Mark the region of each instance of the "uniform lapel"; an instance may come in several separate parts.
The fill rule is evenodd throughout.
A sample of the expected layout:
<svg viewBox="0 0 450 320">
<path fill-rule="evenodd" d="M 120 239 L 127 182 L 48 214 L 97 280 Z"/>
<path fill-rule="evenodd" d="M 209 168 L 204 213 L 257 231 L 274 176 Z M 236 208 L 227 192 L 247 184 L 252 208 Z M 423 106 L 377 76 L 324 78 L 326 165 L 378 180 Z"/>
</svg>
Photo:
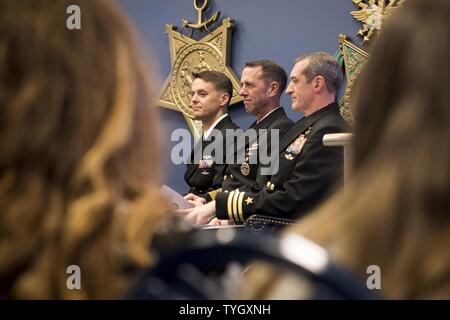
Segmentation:
<svg viewBox="0 0 450 320">
<path fill-rule="evenodd" d="M 220 130 L 221 131 L 229 125 L 232 124 L 231 118 L 228 116 L 226 116 L 216 125 L 214 129 Z"/>
</svg>

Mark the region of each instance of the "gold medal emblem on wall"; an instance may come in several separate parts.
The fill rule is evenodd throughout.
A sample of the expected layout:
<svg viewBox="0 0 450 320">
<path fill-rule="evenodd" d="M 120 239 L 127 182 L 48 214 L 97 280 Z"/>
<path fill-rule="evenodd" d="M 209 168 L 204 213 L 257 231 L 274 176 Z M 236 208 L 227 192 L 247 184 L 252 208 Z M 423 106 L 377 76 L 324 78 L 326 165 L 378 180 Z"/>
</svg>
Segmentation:
<svg viewBox="0 0 450 320">
<path fill-rule="evenodd" d="M 244 162 L 241 166 L 241 172 L 244 176 L 248 176 L 250 172 L 250 165 L 248 163 Z"/>
<path fill-rule="evenodd" d="M 224 19 L 221 25 L 217 27 L 214 31 L 209 32 L 209 28 L 215 25 L 221 13 L 217 12 L 205 22 L 203 18 L 203 12 L 207 10 L 209 6 L 209 0 L 204 0 L 201 5 L 198 1 L 194 0 L 194 6 L 198 13 L 198 22 L 192 23 L 185 19 L 182 20 L 182 30 L 201 31 L 207 31 L 206 35 L 198 41 L 185 35 L 173 25 L 166 25 L 166 32 L 169 38 L 170 54 L 172 69 L 166 81 L 163 86 L 158 103 L 159 106 L 171 109 L 182 113 L 190 128 L 196 141 L 201 137 L 201 122 L 194 119 L 190 99 L 191 86 L 193 79 L 192 74 L 208 70 L 214 70 L 222 72 L 229 77 L 233 85 L 233 94 L 231 100 L 230 105 L 242 101 L 242 99 L 239 95 L 240 87 L 240 82 L 236 75 L 229 65 L 230 61 L 231 37 L 231 30 L 234 24 L 233 20 L 229 18 Z"/>
</svg>

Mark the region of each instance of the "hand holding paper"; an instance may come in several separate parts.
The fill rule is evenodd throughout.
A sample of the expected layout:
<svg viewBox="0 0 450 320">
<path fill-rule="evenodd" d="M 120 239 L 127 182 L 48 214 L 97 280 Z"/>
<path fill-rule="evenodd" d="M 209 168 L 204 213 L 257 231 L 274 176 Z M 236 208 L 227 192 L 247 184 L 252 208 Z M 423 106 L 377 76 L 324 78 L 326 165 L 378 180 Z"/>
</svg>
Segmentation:
<svg viewBox="0 0 450 320">
<path fill-rule="evenodd" d="M 161 193 L 169 200 L 171 208 L 174 211 L 190 209 L 194 208 L 194 204 L 191 203 L 187 200 L 180 194 L 166 185 L 164 185 L 161 189 Z"/>
</svg>

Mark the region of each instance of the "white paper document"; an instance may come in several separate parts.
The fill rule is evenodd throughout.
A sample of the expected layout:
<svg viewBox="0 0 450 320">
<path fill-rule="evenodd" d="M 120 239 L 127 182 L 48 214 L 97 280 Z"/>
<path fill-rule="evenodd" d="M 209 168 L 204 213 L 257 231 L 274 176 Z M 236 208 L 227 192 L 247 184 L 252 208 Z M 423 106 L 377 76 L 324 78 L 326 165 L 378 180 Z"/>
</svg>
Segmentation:
<svg viewBox="0 0 450 320">
<path fill-rule="evenodd" d="M 180 194 L 166 185 L 164 185 L 161 189 L 161 193 L 169 200 L 172 210 L 177 210 L 193 208 L 195 206 L 189 202 Z"/>
</svg>

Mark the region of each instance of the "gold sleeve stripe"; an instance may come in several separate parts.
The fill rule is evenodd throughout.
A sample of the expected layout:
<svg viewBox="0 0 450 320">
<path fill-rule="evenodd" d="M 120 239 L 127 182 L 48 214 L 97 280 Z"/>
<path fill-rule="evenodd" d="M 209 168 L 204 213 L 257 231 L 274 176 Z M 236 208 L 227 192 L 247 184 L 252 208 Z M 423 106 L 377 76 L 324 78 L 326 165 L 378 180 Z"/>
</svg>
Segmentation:
<svg viewBox="0 0 450 320">
<path fill-rule="evenodd" d="M 213 200 L 215 200 L 217 195 L 217 193 L 222 192 L 222 188 L 218 188 L 220 189 L 214 190 L 208 193 Z"/>
<path fill-rule="evenodd" d="M 238 197 L 240 193 L 237 189 L 234 195 L 233 200 L 232 206 L 233 210 L 234 217 L 234 221 L 239 222 L 239 220 L 237 206 Z"/>
<path fill-rule="evenodd" d="M 245 192 L 241 192 L 239 195 L 238 202 L 238 211 L 239 217 L 241 222 L 244 222 L 243 213 L 242 204 L 243 206 L 243 200 Z"/>
<path fill-rule="evenodd" d="M 227 204 L 227 208 L 229 219 L 234 220 L 231 206 L 233 196 L 234 196 L 235 191 L 233 191 L 228 195 Z"/>
</svg>

